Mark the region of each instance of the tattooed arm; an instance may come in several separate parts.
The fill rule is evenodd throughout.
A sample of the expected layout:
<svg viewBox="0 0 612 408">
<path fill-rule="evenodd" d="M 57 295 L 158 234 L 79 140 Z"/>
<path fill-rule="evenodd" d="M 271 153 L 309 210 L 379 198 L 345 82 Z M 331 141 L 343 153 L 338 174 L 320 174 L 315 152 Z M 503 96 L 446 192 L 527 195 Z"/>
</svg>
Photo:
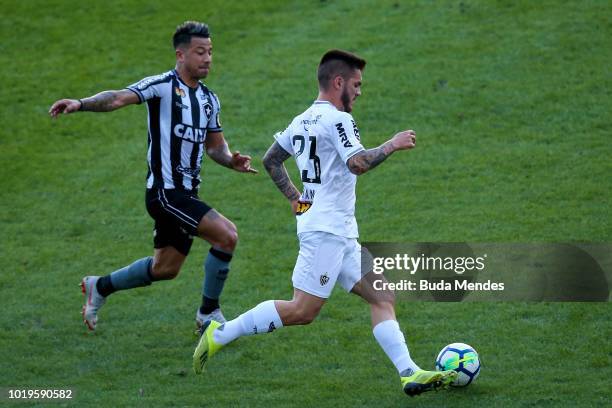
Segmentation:
<svg viewBox="0 0 612 408">
<path fill-rule="evenodd" d="M 392 138 L 378 147 L 366 150 L 356 154 L 350 158 L 347 162 L 349 169 L 353 174 L 360 175 L 374 168 L 388 158 L 391 154 L 397 150 L 403 150 L 415 147 L 416 139 L 415 131 L 409 130 L 397 134 Z"/>
<path fill-rule="evenodd" d="M 209 157 L 219 164 L 225 167 L 232 168 L 231 162 L 232 156 L 227 143 L 224 138 L 223 132 L 209 132 L 206 138 L 205 142 L 206 152 Z"/>
<path fill-rule="evenodd" d="M 278 142 L 274 142 L 263 157 L 263 164 L 276 186 L 291 203 L 294 210 L 294 212 L 297 205 L 297 201 L 300 197 L 300 193 L 291 180 L 288 174 L 283 162 L 292 156 L 280 146 Z"/>
<path fill-rule="evenodd" d="M 82 99 L 62 99 L 55 102 L 49 110 L 49 114 L 54 118 L 61 114 L 69 114 L 80 110 L 83 111 L 106 112 L 115 110 L 130 104 L 135 104 L 140 102 L 139 97 L 132 91 L 126 89 L 117 91 L 110 90 L 101 92 L 93 96 Z"/>
</svg>

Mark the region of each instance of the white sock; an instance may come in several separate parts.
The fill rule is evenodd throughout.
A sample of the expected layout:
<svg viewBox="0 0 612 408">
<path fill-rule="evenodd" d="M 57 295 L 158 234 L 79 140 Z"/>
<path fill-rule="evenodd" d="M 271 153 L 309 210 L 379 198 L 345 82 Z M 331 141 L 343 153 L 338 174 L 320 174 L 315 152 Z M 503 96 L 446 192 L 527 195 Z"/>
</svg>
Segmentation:
<svg viewBox="0 0 612 408">
<path fill-rule="evenodd" d="M 252 309 L 242 314 L 235 319 L 227 322 L 215 330 L 213 334 L 214 341 L 221 344 L 227 344 L 236 339 L 243 336 L 272 332 L 273 330 L 283 327 L 282 322 L 274 304 L 274 300 L 269 300 L 259 304 Z"/>
<path fill-rule="evenodd" d="M 395 366 L 400 374 L 406 369 L 410 369 L 414 371 L 421 370 L 411 358 L 405 340 L 404 336 L 400 329 L 397 321 L 393 320 L 387 320 L 377 324 L 373 329 L 373 333 L 376 339 L 386 354 Z"/>
</svg>

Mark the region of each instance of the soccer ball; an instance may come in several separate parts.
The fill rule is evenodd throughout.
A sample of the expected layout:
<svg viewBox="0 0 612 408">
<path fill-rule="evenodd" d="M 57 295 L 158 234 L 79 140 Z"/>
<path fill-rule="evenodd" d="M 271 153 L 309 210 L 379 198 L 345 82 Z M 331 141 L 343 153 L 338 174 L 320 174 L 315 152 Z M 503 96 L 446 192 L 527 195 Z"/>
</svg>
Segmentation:
<svg viewBox="0 0 612 408">
<path fill-rule="evenodd" d="M 458 372 L 458 377 L 450 386 L 463 387 L 468 385 L 474 381 L 478 376 L 480 372 L 480 361 L 477 352 L 470 346 L 463 343 L 452 343 L 443 348 L 437 356 L 435 364 L 437 371 L 454 370 Z"/>
</svg>

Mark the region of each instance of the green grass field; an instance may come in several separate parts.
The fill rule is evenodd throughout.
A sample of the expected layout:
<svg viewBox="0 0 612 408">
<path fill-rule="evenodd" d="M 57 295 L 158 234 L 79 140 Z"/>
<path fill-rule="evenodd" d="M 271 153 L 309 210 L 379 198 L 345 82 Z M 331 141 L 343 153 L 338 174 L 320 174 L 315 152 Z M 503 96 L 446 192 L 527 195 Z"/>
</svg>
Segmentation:
<svg viewBox="0 0 612 408">
<path fill-rule="evenodd" d="M 435 355 L 445 344 L 461 340 L 477 348 L 484 364 L 479 380 L 469 388 L 408 399 L 401 391 L 396 372 L 372 336 L 366 304 L 338 290 L 313 325 L 240 340 L 212 360 L 209 374 L 197 378 L 190 369 L 194 345 L 193 318 L 200 295 L 205 242 L 196 243 L 178 279 L 112 296 L 101 312 L 98 332 L 88 333 L 80 318 L 82 296 L 77 285 L 84 274 L 106 274 L 152 252 L 151 222 L 144 208 L 144 178 L 146 171 L 146 107 L 138 106 L 107 114 L 77 114 L 52 121 L 46 113 L 51 103 L 62 97 L 84 97 L 106 89 L 117 89 L 175 66 L 170 39 L 176 25 L 187 19 L 205 20 L 211 26 L 215 51 L 213 70 L 206 83 L 219 94 L 223 107 L 222 120 L 231 148 L 253 155 L 258 176 L 233 173 L 209 161 L 204 164 L 201 196 L 238 225 L 240 241 L 223 297 L 224 313 L 230 318 L 266 299 L 291 296 L 291 273 L 297 252 L 294 220 L 285 201 L 262 169 L 261 158 L 275 134 L 316 97 L 315 68 L 323 51 L 335 47 L 353 50 L 368 59 L 362 95 L 354 111 L 365 146 L 373 148 L 401 129 L 416 129 L 419 147 L 409 153 L 398 153 L 358 182 L 357 215 L 362 241 L 415 242 L 611 242 L 612 128 L 612 50 L 612 4 L 607 1 L 332 1 L 186 1 L 171 7 L 170 2 L 1 0 L 1 50 L 0 213 L 0 387 L 76 389 L 71 406 L 397 407 L 402 406 L 603 406 L 610 403 L 612 338 L 610 303 L 398 303 L 398 316 L 416 362 L 432 368 Z"/>
</svg>

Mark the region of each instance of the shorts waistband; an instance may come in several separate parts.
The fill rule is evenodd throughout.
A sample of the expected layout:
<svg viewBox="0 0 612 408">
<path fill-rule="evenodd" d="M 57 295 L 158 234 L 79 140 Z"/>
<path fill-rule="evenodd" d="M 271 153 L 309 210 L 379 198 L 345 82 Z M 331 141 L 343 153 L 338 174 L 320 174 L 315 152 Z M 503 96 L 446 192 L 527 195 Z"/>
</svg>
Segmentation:
<svg viewBox="0 0 612 408">
<path fill-rule="evenodd" d="M 182 188 L 177 188 L 167 189 L 169 188 L 155 187 L 155 186 L 151 188 L 147 188 L 147 191 L 159 191 L 157 190 L 171 191 L 185 194 L 194 195 L 198 195 L 199 190 L 197 189 L 190 190 Z"/>
</svg>

